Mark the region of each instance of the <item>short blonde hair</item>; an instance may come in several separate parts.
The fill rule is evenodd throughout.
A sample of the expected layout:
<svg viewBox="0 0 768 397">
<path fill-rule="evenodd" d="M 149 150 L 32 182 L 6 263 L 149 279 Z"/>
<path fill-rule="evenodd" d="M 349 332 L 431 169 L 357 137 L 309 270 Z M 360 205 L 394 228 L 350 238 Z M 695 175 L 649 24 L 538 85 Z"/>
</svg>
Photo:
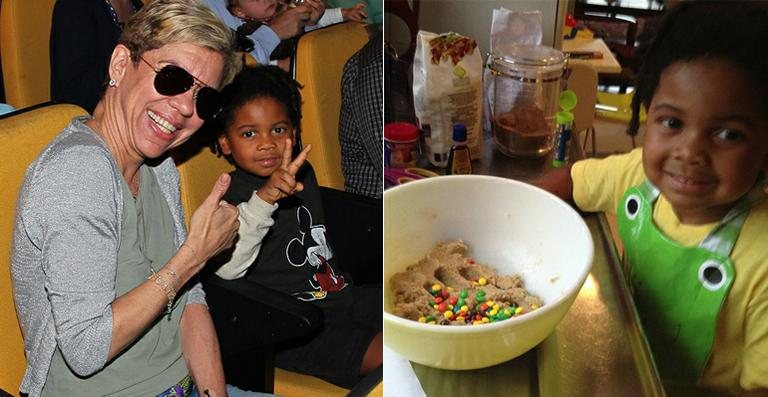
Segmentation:
<svg viewBox="0 0 768 397">
<path fill-rule="evenodd" d="M 126 46 L 131 52 L 131 57 L 134 63 L 138 63 L 140 57 L 144 52 L 160 48 L 169 44 L 184 43 L 191 44 L 206 48 L 221 54 L 224 60 L 224 66 L 220 86 L 228 85 L 242 66 L 242 54 L 236 52 L 236 48 L 234 32 L 230 29 L 204 4 L 197 0 L 151 0 L 128 20 L 118 43 Z"/>
</svg>

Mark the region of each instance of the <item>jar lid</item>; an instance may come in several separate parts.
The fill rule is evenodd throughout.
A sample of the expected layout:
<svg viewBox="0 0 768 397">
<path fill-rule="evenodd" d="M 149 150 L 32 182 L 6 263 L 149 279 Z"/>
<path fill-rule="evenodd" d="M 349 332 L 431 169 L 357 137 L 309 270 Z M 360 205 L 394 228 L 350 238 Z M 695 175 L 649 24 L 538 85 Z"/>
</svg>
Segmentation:
<svg viewBox="0 0 768 397">
<path fill-rule="evenodd" d="M 547 46 L 506 43 L 497 47 L 492 54 L 495 62 L 500 62 L 508 64 L 531 66 L 549 66 L 562 64 L 566 58 L 562 51 Z"/>
<path fill-rule="evenodd" d="M 418 138 L 418 127 L 414 124 L 403 122 L 392 122 L 394 123 L 389 123 L 384 126 L 384 136 L 388 141 L 395 142 L 415 142 Z"/>
</svg>

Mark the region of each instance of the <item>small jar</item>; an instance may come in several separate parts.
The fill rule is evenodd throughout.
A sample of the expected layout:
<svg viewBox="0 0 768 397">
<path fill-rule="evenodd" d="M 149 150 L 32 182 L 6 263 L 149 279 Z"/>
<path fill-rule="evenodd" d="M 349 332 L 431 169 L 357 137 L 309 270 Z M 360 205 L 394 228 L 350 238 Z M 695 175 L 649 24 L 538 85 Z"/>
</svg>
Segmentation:
<svg viewBox="0 0 768 397">
<path fill-rule="evenodd" d="M 412 167 L 416 165 L 418 154 L 418 147 L 419 131 L 417 126 L 411 123 L 399 122 L 395 122 L 384 125 L 385 157 L 385 166 L 399 168 Z"/>
</svg>

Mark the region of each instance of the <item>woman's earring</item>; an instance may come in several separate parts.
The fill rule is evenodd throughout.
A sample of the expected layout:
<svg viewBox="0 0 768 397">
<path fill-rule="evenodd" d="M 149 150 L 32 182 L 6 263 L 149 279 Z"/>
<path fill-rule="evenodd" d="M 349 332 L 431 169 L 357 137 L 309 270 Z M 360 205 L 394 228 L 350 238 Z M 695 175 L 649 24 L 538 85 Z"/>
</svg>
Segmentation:
<svg viewBox="0 0 768 397">
<path fill-rule="evenodd" d="M 108 83 L 109 87 L 115 87 L 116 85 L 116 80 L 112 79 L 110 79 Z"/>
</svg>

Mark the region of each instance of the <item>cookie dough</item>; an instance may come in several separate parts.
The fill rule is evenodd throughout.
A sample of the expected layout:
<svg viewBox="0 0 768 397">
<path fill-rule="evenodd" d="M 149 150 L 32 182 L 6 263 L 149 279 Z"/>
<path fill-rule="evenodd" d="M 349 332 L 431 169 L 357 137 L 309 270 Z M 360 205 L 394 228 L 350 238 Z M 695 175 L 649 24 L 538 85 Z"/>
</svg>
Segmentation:
<svg viewBox="0 0 768 397">
<path fill-rule="evenodd" d="M 397 273 L 390 278 L 390 285 L 395 297 L 394 315 L 421 322 L 445 325 L 474 325 L 503 320 L 529 312 L 542 306 L 541 300 L 524 289 L 523 281 L 519 275 L 500 276 L 492 267 L 477 263 L 472 258 L 467 257 L 468 247 L 462 240 L 452 242 L 440 243 L 416 264 L 408 266 L 406 271 Z"/>
</svg>

